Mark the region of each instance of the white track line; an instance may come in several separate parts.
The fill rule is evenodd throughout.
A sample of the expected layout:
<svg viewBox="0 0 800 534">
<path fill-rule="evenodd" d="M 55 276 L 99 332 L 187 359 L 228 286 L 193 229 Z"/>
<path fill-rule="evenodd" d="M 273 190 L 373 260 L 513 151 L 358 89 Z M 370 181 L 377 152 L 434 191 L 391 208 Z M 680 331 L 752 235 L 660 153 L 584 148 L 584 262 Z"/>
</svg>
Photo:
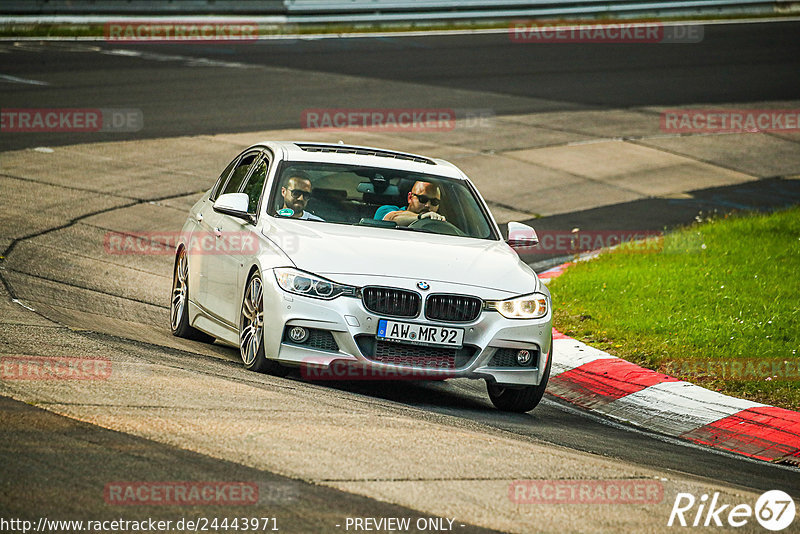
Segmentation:
<svg viewBox="0 0 800 534">
<path fill-rule="evenodd" d="M 51 85 L 47 82 L 22 78 L 17 77 L 9 75 L 0 74 L 0 81 L 4 81 L 12 83 L 24 84 L 31 85 L 46 86 Z"/>
</svg>

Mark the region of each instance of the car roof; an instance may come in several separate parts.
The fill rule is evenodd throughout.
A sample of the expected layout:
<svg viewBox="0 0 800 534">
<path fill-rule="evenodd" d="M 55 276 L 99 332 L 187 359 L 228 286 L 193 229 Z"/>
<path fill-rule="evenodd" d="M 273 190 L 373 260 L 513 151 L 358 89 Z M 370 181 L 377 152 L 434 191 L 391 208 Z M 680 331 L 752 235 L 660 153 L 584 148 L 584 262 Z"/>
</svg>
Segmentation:
<svg viewBox="0 0 800 534">
<path fill-rule="evenodd" d="M 436 175 L 458 179 L 465 179 L 464 174 L 454 165 L 444 160 L 415 154 L 380 148 L 336 143 L 325 143 L 298 141 L 294 142 L 284 141 L 266 141 L 254 146 L 265 146 L 275 151 L 282 151 L 284 159 L 291 161 L 302 161 L 335 163 L 389 168 L 413 172 Z"/>
</svg>

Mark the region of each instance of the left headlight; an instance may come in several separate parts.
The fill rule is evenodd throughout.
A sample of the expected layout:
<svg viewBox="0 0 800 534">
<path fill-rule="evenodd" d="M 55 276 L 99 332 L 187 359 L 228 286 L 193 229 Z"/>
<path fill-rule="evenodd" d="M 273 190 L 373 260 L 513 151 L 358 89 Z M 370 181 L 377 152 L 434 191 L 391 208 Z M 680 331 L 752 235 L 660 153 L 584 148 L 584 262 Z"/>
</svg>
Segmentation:
<svg viewBox="0 0 800 534">
<path fill-rule="evenodd" d="M 305 296 L 329 300 L 341 296 L 357 296 L 357 289 L 353 286 L 343 285 L 309 273 L 292 268 L 276 268 L 274 271 L 277 282 L 282 289 L 288 292 Z"/>
<path fill-rule="evenodd" d="M 549 310 L 549 302 L 547 297 L 543 294 L 537 293 L 502 301 L 487 301 L 485 305 L 486 309 L 495 310 L 505 317 L 512 319 L 537 319 L 546 316 Z"/>
</svg>

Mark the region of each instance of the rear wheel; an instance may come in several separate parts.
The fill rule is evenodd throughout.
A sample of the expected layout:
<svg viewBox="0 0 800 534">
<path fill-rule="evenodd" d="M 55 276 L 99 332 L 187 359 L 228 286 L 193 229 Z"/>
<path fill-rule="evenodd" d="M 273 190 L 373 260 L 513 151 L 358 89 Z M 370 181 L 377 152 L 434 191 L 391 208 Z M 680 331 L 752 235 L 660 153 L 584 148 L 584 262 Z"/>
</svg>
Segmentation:
<svg viewBox="0 0 800 534">
<path fill-rule="evenodd" d="M 256 372 L 267 373 L 283 376 L 288 373 L 289 369 L 266 357 L 264 345 L 264 327 L 263 286 L 260 274 L 257 270 L 251 276 L 247 283 L 240 313 L 239 330 L 239 340 L 240 354 L 245 368 Z"/>
<path fill-rule="evenodd" d="M 176 257 L 175 266 L 173 276 L 173 282 L 170 309 L 170 315 L 171 331 L 174 336 L 205 342 L 213 342 L 215 338 L 191 326 L 188 319 L 188 261 L 185 249 L 181 248 Z"/>
<path fill-rule="evenodd" d="M 527 386 L 516 388 L 487 383 L 487 391 L 491 401 L 496 408 L 503 411 L 522 413 L 532 410 L 538 405 L 542 398 L 548 382 L 553 355 L 552 344 L 551 342 L 551 352 L 540 384 L 536 386 Z"/>
</svg>

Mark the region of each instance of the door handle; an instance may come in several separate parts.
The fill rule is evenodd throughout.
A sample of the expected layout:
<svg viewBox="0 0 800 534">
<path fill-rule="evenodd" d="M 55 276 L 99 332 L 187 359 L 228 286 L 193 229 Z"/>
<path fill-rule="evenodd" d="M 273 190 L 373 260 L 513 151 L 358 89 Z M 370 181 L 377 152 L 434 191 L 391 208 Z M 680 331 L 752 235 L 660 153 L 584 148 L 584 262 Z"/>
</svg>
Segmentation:
<svg viewBox="0 0 800 534">
<path fill-rule="evenodd" d="M 222 233 L 222 229 L 218 227 L 216 228 L 214 228 L 214 233 L 217 238 L 221 237 Z"/>
<path fill-rule="evenodd" d="M 202 222 L 203 221 L 203 217 L 202 213 L 198 212 L 195 217 L 198 222 Z"/>
</svg>

